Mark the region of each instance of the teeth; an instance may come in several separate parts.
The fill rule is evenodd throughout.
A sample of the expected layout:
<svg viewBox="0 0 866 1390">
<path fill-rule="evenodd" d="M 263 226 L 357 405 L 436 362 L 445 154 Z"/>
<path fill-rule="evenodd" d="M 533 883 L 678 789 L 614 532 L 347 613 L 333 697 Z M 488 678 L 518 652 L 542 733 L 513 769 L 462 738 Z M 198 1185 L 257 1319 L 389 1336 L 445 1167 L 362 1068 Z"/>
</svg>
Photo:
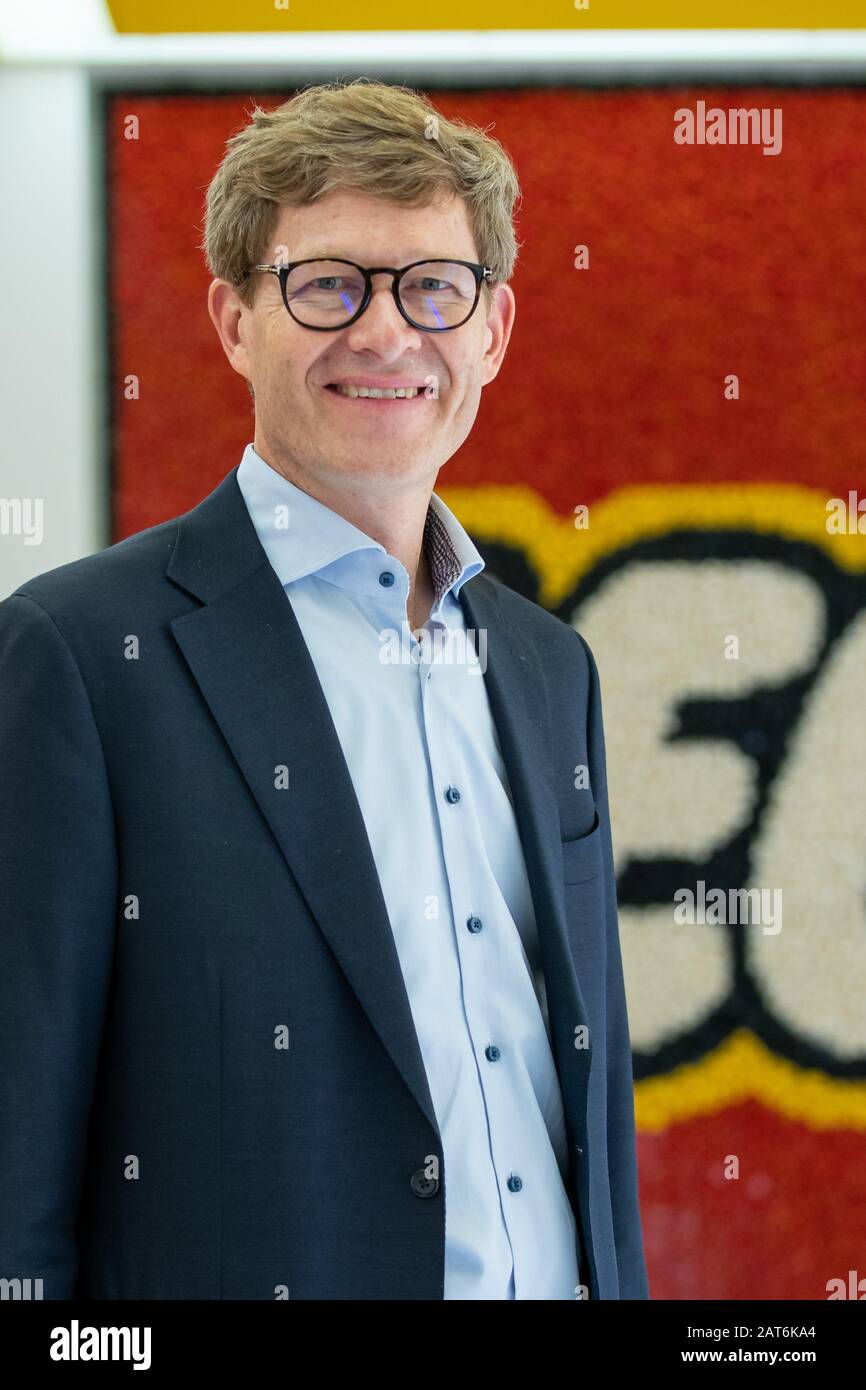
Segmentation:
<svg viewBox="0 0 866 1390">
<path fill-rule="evenodd" d="M 400 398 L 411 399 L 418 395 L 420 388 L 399 388 L 395 389 L 387 388 L 380 389 L 337 384 L 336 388 L 339 393 L 353 398 L 357 397 L 379 399 L 393 399 Z"/>
</svg>

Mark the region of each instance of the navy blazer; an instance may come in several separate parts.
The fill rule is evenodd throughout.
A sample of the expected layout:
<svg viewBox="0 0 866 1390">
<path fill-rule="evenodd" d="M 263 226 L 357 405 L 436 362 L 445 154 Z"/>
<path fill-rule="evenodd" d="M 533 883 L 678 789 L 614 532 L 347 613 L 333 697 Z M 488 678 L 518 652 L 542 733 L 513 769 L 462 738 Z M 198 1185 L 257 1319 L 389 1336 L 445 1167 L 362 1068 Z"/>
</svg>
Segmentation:
<svg viewBox="0 0 866 1390">
<path fill-rule="evenodd" d="M 448 1172 L 392 933 L 360 809 L 316 671 L 287 597 L 257 538 L 234 470 L 192 511 L 25 583 L 0 605 L 0 882 L 0 1278 L 42 1279 L 44 1298 L 297 1299 L 442 1299 Z M 590 649 L 573 628 L 482 573 L 459 591 L 468 627 L 488 631 L 486 686 L 512 790 L 536 913 L 569 1146 L 568 1190 L 577 1220 L 581 1276 L 593 1300 L 649 1297 L 638 1205 L 632 1067 L 620 951 L 598 675 Z M 575 789 L 575 768 L 588 765 L 591 789 Z M 289 768 L 291 792 L 280 786 L 279 766 Z"/>
</svg>

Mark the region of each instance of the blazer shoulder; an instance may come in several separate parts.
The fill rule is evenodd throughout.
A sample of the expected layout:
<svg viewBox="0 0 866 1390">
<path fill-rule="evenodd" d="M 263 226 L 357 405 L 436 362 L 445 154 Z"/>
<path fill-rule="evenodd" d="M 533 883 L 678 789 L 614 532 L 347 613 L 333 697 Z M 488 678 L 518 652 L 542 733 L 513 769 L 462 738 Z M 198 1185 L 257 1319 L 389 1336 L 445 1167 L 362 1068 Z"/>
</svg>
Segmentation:
<svg viewBox="0 0 866 1390">
<path fill-rule="evenodd" d="M 104 549 L 58 566 L 32 578 L 15 589 L 7 598 L 29 598 L 40 606 L 62 627 L 65 619 L 75 622 L 95 615 L 125 596 L 140 594 L 148 588 L 166 582 L 166 570 L 175 545 L 180 516 L 136 533 Z"/>
</svg>

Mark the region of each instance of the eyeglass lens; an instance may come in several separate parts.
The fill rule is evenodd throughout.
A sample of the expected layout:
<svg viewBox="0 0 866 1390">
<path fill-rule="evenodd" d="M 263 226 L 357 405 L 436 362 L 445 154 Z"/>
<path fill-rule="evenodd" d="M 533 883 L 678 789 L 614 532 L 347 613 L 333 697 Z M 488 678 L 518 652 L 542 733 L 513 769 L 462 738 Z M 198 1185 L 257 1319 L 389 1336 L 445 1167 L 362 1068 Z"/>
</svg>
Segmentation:
<svg viewBox="0 0 866 1390">
<path fill-rule="evenodd" d="M 286 298 L 292 313 L 300 322 L 313 327 L 337 327 L 353 318 L 362 301 L 365 288 L 364 278 L 358 270 L 344 262 L 323 260 L 294 267 L 286 280 Z M 445 261 L 430 261 L 411 267 L 397 284 L 400 300 L 408 317 L 421 327 L 442 328 L 457 326 L 469 317 L 476 297 L 476 281 L 473 272 L 465 266 Z"/>
</svg>

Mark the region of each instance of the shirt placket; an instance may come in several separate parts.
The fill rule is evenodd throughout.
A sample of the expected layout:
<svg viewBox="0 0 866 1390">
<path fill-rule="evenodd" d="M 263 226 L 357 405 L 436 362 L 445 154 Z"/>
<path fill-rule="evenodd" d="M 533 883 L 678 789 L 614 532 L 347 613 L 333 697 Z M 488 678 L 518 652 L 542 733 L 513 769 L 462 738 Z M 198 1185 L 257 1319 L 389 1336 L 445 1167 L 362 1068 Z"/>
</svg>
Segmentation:
<svg viewBox="0 0 866 1390">
<path fill-rule="evenodd" d="M 491 1181 L 496 1183 L 500 1209 L 512 1256 L 513 1296 L 520 1296 L 522 1252 L 530 1252 L 542 1226 L 538 1195 L 532 1191 L 530 1158 L 522 1138 L 535 1097 L 521 1095 L 526 1075 L 510 1043 L 498 1001 L 510 983 L 501 976 L 511 955 L 497 933 L 506 928 L 494 910 L 496 897 L 484 882 L 486 858 L 472 837 L 478 814 L 468 814 L 473 791 L 447 737 L 447 722 L 442 715 L 446 682 L 470 679 L 463 666 L 444 664 L 434 645 L 432 661 L 419 666 L 424 730 L 433 781 L 460 975 L 469 1048 L 477 1070 L 484 1107 L 491 1162 Z"/>
</svg>

